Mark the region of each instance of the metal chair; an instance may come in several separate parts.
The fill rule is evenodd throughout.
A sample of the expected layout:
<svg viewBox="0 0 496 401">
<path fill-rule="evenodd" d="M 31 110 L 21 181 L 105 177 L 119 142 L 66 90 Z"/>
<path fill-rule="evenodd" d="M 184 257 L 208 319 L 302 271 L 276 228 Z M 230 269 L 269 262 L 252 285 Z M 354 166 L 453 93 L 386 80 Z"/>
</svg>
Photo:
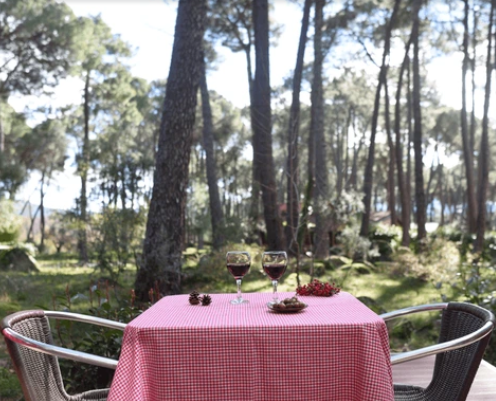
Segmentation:
<svg viewBox="0 0 496 401">
<path fill-rule="evenodd" d="M 26 401 L 103 401 L 107 399 L 109 389 L 91 390 L 75 395 L 70 395 L 65 391 L 58 361 L 59 357 L 116 370 L 117 361 L 112 359 L 57 346 L 53 344 L 48 318 L 76 321 L 116 329 L 125 330 L 126 324 L 86 315 L 67 312 L 63 312 L 36 310 L 29 310 L 15 313 L 5 317 L 1 322 L 1 329 L 16 372 L 21 384 L 24 395 Z"/>
<path fill-rule="evenodd" d="M 432 380 L 426 388 L 410 385 L 394 384 L 395 401 L 462 401 L 466 399 L 488 343 L 495 324 L 495 317 L 491 312 L 481 307 L 467 303 L 449 302 L 407 308 L 380 315 L 386 321 L 413 313 L 437 310 L 442 310 L 441 329 L 438 344 L 407 352 L 391 355 L 391 361 L 393 365 L 436 354 L 434 370 Z"/>
</svg>

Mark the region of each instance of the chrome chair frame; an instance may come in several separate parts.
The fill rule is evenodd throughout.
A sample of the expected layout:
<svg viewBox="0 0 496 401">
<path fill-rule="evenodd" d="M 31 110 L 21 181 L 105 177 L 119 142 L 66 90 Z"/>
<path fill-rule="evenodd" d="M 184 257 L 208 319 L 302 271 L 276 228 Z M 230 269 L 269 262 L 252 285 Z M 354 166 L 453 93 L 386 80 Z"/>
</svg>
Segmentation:
<svg viewBox="0 0 496 401">
<path fill-rule="evenodd" d="M 1 325 L 3 335 L 8 339 L 20 345 L 42 353 L 59 357 L 115 370 L 117 366 L 117 360 L 96 355 L 80 351 L 73 350 L 66 348 L 34 340 L 20 334 L 13 330 L 9 322 L 17 315 L 31 311 L 17 312 L 6 317 L 2 320 Z M 73 321 L 95 325 L 124 331 L 126 324 L 92 316 L 69 312 L 53 311 L 44 311 L 44 315 L 48 318 Z"/>
<path fill-rule="evenodd" d="M 479 329 L 472 333 L 456 339 L 415 350 L 394 354 L 391 357 L 391 364 L 394 365 L 445 352 L 454 350 L 465 347 L 478 341 L 490 334 L 494 328 L 494 315 L 492 321 L 488 321 Z M 433 311 L 446 309 L 448 307 L 448 303 L 436 303 L 434 304 L 427 304 L 405 308 L 387 313 L 381 314 L 380 316 L 386 322 L 396 318 L 416 313 Z"/>
<path fill-rule="evenodd" d="M 53 338 L 50 327 L 49 319 L 60 319 L 78 322 L 120 330 L 125 330 L 126 324 L 92 316 L 68 312 L 33 310 L 26 310 L 6 316 L 0 323 L 2 332 L 26 401 L 106 401 L 109 393 L 109 388 L 102 388 L 84 391 L 77 394 L 68 394 L 65 388 L 59 364 L 58 357 L 97 366 L 97 369 L 104 368 L 115 370 L 117 366 L 117 360 L 58 346 L 53 343 Z"/>
<path fill-rule="evenodd" d="M 408 384 L 394 384 L 394 395 L 396 401 L 464 401 L 467 397 L 478 369 L 495 324 L 495 318 L 492 312 L 473 304 L 465 303 L 452 302 L 448 303 L 429 304 L 406 308 L 381 315 L 385 321 L 415 313 L 441 310 L 442 314 L 439 339 L 437 344 L 419 349 L 391 355 L 391 365 L 407 362 L 431 355 L 436 355 L 432 379 L 426 388 Z"/>
</svg>

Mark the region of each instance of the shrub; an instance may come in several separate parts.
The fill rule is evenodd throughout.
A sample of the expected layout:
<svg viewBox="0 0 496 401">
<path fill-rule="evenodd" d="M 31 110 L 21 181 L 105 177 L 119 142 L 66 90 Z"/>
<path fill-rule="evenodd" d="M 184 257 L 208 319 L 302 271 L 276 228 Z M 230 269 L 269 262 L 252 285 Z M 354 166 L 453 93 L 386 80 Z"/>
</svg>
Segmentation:
<svg viewBox="0 0 496 401">
<path fill-rule="evenodd" d="M 0 367 L 0 400 L 4 400 L 6 401 L 9 399 L 16 400 L 20 399 L 22 392 L 20 384 L 16 376 L 8 369 L 4 367 Z"/>
<path fill-rule="evenodd" d="M 379 255 L 377 248 L 371 248 L 371 241 L 359 235 L 359 229 L 358 225 L 353 225 L 345 228 L 340 235 L 339 238 L 343 251 L 343 255 L 353 260 L 367 260 L 371 258 L 375 257 Z"/>
<path fill-rule="evenodd" d="M 20 216 L 16 215 L 14 208 L 14 204 L 12 201 L 4 199 L 0 199 L 0 243 L 7 242 L 7 243 L 16 241 L 19 237 L 21 225 L 21 220 Z"/>
<path fill-rule="evenodd" d="M 118 360 L 120 354 L 123 334 L 120 330 L 115 330 L 93 325 L 89 326 L 64 320 L 56 322 L 55 331 L 58 333 L 56 337 L 62 345 L 77 350 Z M 85 391 L 97 388 L 105 388 L 110 386 L 114 374 L 113 370 L 63 359 L 60 360 L 61 369 L 67 391 L 72 393 Z M 127 323 L 151 306 L 152 302 L 138 306 L 134 304 L 134 291 L 131 291 L 131 296 L 120 305 L 114 307 L 110 301 L 110 293 L 108 287 L 90 291 L 89 297 L 92 305 L 88 311 L 91 315 L 121 322 Z M 60 302 L 59 307 L 67 311 L 71 309 L 71 295 L 66 287 L 66 294 L 56 297 Z M 156 292 L 152 289 L 150 295 L 151 299 L 156 300 L 160 298 L 155 296 Z"/>
</svg>

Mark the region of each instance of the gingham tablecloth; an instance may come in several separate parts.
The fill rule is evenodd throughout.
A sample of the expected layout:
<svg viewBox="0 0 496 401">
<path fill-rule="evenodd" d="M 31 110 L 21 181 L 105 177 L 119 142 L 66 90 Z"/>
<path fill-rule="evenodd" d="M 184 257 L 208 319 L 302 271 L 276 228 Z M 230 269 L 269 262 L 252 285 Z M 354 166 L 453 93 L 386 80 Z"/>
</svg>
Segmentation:
<svg viewBox="0 0 496 401">
<path fill-rule="evenodd" d="M 350 294 L 343 292 L 330 298 L 308 296 L 299 298 L 310 306 L 298 314 L 277 314 L 268 310 L 266 304 L 273 296 L 269 293 L 246 293 L 242 296 L 251 303 L 233 306 L 229 302 L 236 294 L 213 294 L 211 306 L 193 306 L 188 303 L 188 295 L 167 296 L 129 324 L 125 330 L 121 354 L 108 401 L 150 400 L 155 401 L 263 401 L 293 400 L 330 401 L 388 401 L 394 399 L 387 329 L 382 319 Z M 294 293 L 281 293 L 280 298 L 291 297 Z"/>
</svg>

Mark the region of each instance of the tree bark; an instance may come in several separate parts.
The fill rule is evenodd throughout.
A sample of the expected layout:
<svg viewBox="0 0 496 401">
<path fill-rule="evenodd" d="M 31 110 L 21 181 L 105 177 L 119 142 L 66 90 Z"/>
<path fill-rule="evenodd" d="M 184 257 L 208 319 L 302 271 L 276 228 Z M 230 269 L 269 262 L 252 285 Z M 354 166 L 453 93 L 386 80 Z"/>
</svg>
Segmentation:
<svg viewBox="0 0 496 401">
<path fill-rule="evenodd" d="M 420 97 L 420 78 L 419 55 L 419 24 L 420 26 L 419 14 L 421 6 L 421 0 L 415 0 L 414 3 L 412 36 L 414 48 L 413 63 L 413 110 L 414 124 L 413 139 L 414 149 L 415 171 L 415 189 L 416 211 L 416 220 L 418 228 L 418 238 L 421 242 L 426 236 L 425 224 L 426 222 L 426 203 L 424 187 L 423 169 L 422 134 L 422 123 Z"/>
<path fill-rule="evenodd" d="M 336 193 L 337 197 L 340 197 L 346 182 L 349 164 L 348 140 L 349 138 L 349 126 L 350 126 L 353 113 L 353 106 L 349 106 L 346 118 L 344 127 L 342 127 L 341 135 L 338 135 L 336 146 L 337 150 L 335 153 L 335 160 L 337 177 L 336 178 Z"/>
<path fill-rule="evenodd" d="M 315 227 L 315 236 L 314 253 L 316 258 L 323 259 L 329 257 L 329 228 L 327 212 L 328 172 L 326 160 L 326 143 L 324 133 L 324 107 L 322 73 L 324 57 L 322 47 L 323 11 L 325 0 L 315 0 L 315 7 L 314 61 L 311 100 L 312 104 L 311 109 L 311 130 L 314 130 L 315 145 L 315 194 L 314 209 L 316 226 Z"/>
<path fill-rule="evenodd" d="M 472 93 L 471 100 L 471 104 L 472 108 L 471 113 L 470 138 L 470 147 L 471 155 L 475 154 L 474 153 L 475 147 L 475 132 L 476 128 L 475 107 L 475 93 L 476 89 L 475 74 L 476 70 L 477 48 L 477 41 L 478 19 L 478 12 L 474 6 L 473 13 L 473 31 L 472 42 L 473 54 L 471 62 L 471 89 Z M 474 177 L 476 176 L 476 172 L 474 170 Z"/>
<path fill-rule="evenodd" d="M 391 125 L 388 83 L 386 78 L 384 83 L 385 95 L 385 120 L 387 139 L 389 151 L 388 180 L 387 184 L 388 194 L 388 209 L 390 213 L 390 221 L 391 225 L 397 225 L 396 208 L 396 203 L 395 190 L 396 188 L 394 176 L 395 174 L 395 159 L 396 159 L 394 142 L 393 141 L 391 129 Z"/>
<path fill-rule="evenodd" d="M 375 97 L 370 140 L 369 151 L 365 170 L 363 191 L 364 195 L 363 201 L 364 205 L 364 212 L 362 216 L 362 222 L 360 231 L 360 235 L 365 237 L 368 236 L 369 230 L 369 222 L 371 210 L 372 191 L 373 183 L 373 172 L 375 153 L 375 138 L 377 130 L 380 102 L 381 88 L 387 78 L 388 63 L 387 62 L 390 50 L 390 44 L 392 29 L 394 25 L 400 4 L 400 0 L 395 0 L 394 7 L 389 20 L 386 26 L 384 48 Z"/>
<path fill-rule="evenodd" d="M 203 121 L 203 146 L 205 150 L 206 160 L 206 171 L 209 195 L 209 203 L 211 215 L 211 219 L 213 240 L 213 245 L 214 249 L 219 249 L 224 243 L 224 216 L 219 194 L 216 163 L 214 148 L 214 141 L 212 115 L 206 76 L 206 66 L 204 58 L 203 60 L 203 69 L 200 83 Z"/>
<path fill-rule="evenodd" d="M 440 217 L 440 226 L 444 226 L 445 224 L 445 205 L 446 203 L 444 189 L 444 169 L 442 164 L 440 167 L 440 172 L 439 193 L 439 199 L 441 204 Z"/>
<path fill-rule="evenodd" d="M 299 186 L 299 169 L 298 146 L 300 119 L 300 95 L 304 57 L 305 50 L 307 39 L 307 34 L 309 23 L 310 8 L 313 0 L 305 0 L 296 64 L 294 72 L 293 83 L 292 102 L 290 111 L 288 135 L 287 187 L 287 207 L 286 230 L 285 236 L 288 251 L 293 254 L 298 254 L 297 237 L 297 232 L 299 224 L 299 194 L 298 190 Z"/>
<path fill-rule="evenodd" d="M 181 268 L 185 218 L 186 192 L 188 181 L 188 172 L 197 99 L 198 88 L 202 72 L 202 45 L 205 28 L 206 10 L 206 0 L 179 0 L 170 70 L 167 82 L 154 176 L 154 181 L 143 250 L 143 259 L 136 276 L 135 287 L 137 298 L 142 301 L 148 301 L 148 291 L 157 285 L 162 294 L 178 294 L 181 289 Z"/>
<path fill-rule="evenodd" d="M 253 227 L 256 228 L 260 214 L 260 175 L 258 171 L 258 165 L 253 162 L 252 169 L 252 177 L 251 200 L 249 216 L 251 217 Z M 251 43 L 247 46 L 245 46 L 245 53 L 247 65 L 247 71 L 249 88 L 250 104 L 250 116 L 252 131 L 255 124 L 254 118 L 253 107 L 254 102 L 253 97 L 253 78 L 251 56 Z M 255 135 L 253 132 L 252 141 L 253 154 L 255 153 L 255 149 L 258 145 L 254 143 L 255 139 Z"/>
<path fill-rule="evenodd" d="M 353 190 L 357 191 L 357 186 L 358 164 L 358 158 L 361 150 L 364 144 L 367 126 L 363 131 L 358 144 L 358 148 L 355 144 L 356 136 L 357 138 L 356 131 L 356 115 L 354 110 L 353 112 L 353 116 L 352 120 L 354 137 L 353 146 L 353 154 L 351 172 L 347 185 L 348 188 L 352 188 Z"/>
<path fill-rule="evenodd" d="M 40 210 L 40 206 L 38 206 L 34 213 L 32 217 L 31 216 L 31 207 L 29 208 L 30 220 L 30 226 L 28 230 L 26 241 L 27 242 L 33 242 L 33 238 L 32 235 L 34 227 L 35 220 L 37 215 Z"/>
<path fill-rule="evenodd" d="M 496 4 L 496 0 L 492 0 L 488 28 L 488 35 L 487 39 L 488 43 L 486 66 L 486 80 L 484 102 L 484 111 L 482 125 L 482 131 L 478 166 L 479 174 L 478 197 L 477 237 L 474 246 L 474 252 L 483 252 L 486 223 L 487 206 L 486 208 L 487 193 L 489 185 L 489 142 L 488 138 L 489 124 L 489 111 L 492 80 L 492 73 L 495 60 L 492 60 L 492 45 L 493 35 L 494 15 Z"/>
<path fill-rule="evenodd" d="M 5 136 L 3 126 L 3 118 L 2 114 L 3 102 L 2 98 L 0 96 L 0 155 L 4 152 L 5 144 Z"/>
<path fill-rule="evenodd" d="M 411 221 L 412 209 L 412 195 L 411 162 L 411 147 L 413 136 L 412 116 L 413 116 L 412 108 L 411 71 L 411 63 L 409 58 L 407 58 L 407 131 L 407 155 L 406 188 L 406 192 L 408 201 L 410 207 L 408 211 L 409 215 L 409 221 Z"/>
<path fill-rule="evenodd" d="M 81 188 L 79 205 L 80 209 L 80 223 L 78 240 L 79 258 L 80 263 L 84 264 L 88 263 L 87 238 L 86 228 L 88 219 L 87 216 L 87 183 L 90 160 L 89 125 L 89 116 L 90 112 L 89 107 L 90 72 L 89 69 L 86 73 L 84 92 L 84 103 L 83 107 L 84 121 L 84 134 L 81 159 L 79 167 L 81 182 Z"/>
<path fill-rule="evenodd" d="M 354 113 L 354 105 L 350 105 L 348 112 L 347 122 L 345 128 L 344 148 L 345 152 L 344 168 L 343 179 L 345 184 L 341 183 L 341 187 L 347 188 L 349 176 L 350 153 L 348 148 L 349 140 L 349 127 L 352 122 L 352 120 Z M 338 191 L 338 196 L 340 196 L 342 192 Z"/>
<path fill-rule="evenodd" d="M 404 72 L 409 60 L 408 55 L 411 44 L 411 35 L 406 46 L 404 58 L 401 65 L 398 81 L 398 85 L 396 93 L 395 116 L 395 124 L 396 156 L 398 183 L 400 197 L 401 207 L 402 233 L 402 245 L 408 247 L 410 242 L 409 227 L 410 229 L 410 208 L 411 208 L 403 166 L 403 158 L 401 134 L 400 130 L 401 124 L 401 95 L 403 83 L 403 78 Z"/>
<path fill-rule="evenodd" d="M 252 111 L 253 115 L 254 150 L 253 161 L 258 172 L 261 184 L 265 223 L 267 232 L 267 245 L 269 249 L 282 249 L 284 245 L 282 234 L 282 228 L 277 199 L 274 165 L 272 150 L 271 96 L 269 58 L 269 35 L 268 0 L 253 0 L 253 15 L 255 39 L 256 66 L 253 87 Z"/>
<path fill-rule="evenodd" d="M 469 41 L 469 30 L 468 26 L 469 8 L 468 0 L 463 0 L 465 12 L 463 22 L 464 29 L 463 38 L 463 50 L 464 56 L 462 66 L 462 97 L 461 120 L 461 131 L 463 147 L 463 154 L 465 169 L 465 174 L 467 185 L 467 190 L 468 212 L 467 216 L 468 222 L 468 229 L 470 233 L 475 233 L 476 231 L 477 208 L 475 192 L 475 187 L 473 167 L 473 155 L 468 131 L 467 112 L 467 103 L 466 99 L 467 95 L 466 84 L 466 77 L 469 67 L 470 59 L 468 51 Z"/>
<path fill-rule="evenodd" d="M 44 201 L 45 191 L 44 193 L 45 175 L 45 171 L 42 171 L 42 175 L 40 183 L 40 238 L 39 251 L 43 253 L 45 246 L 44 244 L 45 240 L 45 218 Z"/>
</svg>

